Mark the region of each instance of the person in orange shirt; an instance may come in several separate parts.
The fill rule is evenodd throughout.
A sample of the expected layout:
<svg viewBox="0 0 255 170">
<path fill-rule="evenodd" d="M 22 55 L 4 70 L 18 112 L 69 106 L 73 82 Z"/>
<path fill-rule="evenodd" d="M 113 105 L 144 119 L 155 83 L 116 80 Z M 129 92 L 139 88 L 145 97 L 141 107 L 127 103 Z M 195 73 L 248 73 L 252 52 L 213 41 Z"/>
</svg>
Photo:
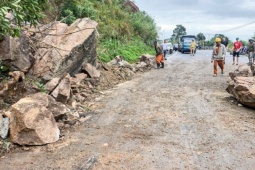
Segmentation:
<svg viewBox="0 0 255 170">
<path fill-rule="evenodd" d="M 190 44 L 190 55 L 194 56 L 195 49 L 196 47 L 196 42 L 195 44 L 194 39 L 192 39 L 192 42 Z"/>
<path fill-rule="evenodd" d="M 220 38 L 216 38 L 215 40 L 216 44 L 213 48 L 213 50 L 211 62 L 214 62 L 214 72 L 213 76 L 216 77 L 218 72 L 217 71 L 217 65 L 218 67 L 218 64 L 221 69 L 221 74 L 224 74 L 224 64 L 226 53 L 226 49 L 225 45 L 221 44 L 221 40 Z"/>
<path fill-rule="evenodd" d="M 162 64 L 161 68 L 164 68 L 164 63 L 163 50 L 161 46 L 159 45 L 157 41 L 154 41 L 154 45 L 156 53 L 156 58 L 157 68 L 159 69 L 160 68 L 160 64 Z"/>
</svg>

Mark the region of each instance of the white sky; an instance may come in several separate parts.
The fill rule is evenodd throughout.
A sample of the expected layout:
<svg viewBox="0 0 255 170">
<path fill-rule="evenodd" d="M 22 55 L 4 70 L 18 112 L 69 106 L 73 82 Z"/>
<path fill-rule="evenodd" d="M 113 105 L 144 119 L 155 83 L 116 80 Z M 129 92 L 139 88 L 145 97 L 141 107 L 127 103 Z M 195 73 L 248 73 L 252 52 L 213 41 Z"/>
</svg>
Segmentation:
<svg viewBox="0 0 255 170">
<path fill-rule="evenodd" d="M 242 40 L 246 41 L 255 34 L 255 0 L 133 0 L 136 5 L 138 6 L 141 11 L 144 11 L 152 17 L 155 21 L 155 23 L 162 29 L 159 33 L 160 39 L 170 38 L 176 25 L 183 25 L 186 29 L 187 34 L 197 35 L 200 31 L 205 34 L 207 40 L 211 38 L 216 34 L 223 34 L 230 38 L 233 42 L 237 36 Z M 238 29 L 233 29 L 247 24 L 248 25 Z"/>
</svg>

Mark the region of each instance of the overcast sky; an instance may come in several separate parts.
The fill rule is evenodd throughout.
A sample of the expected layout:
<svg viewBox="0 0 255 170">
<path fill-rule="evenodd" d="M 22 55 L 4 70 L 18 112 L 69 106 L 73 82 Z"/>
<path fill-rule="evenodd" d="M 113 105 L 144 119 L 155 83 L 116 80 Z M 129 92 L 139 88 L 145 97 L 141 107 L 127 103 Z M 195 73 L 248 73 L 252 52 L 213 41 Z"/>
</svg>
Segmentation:
<svg viewBox="0 0 255 170">
<path fill-rule="evenodd" d="M 247 40 L 254 35 L 255 29 L 255 0 L 134 0 L 134 3 L 138 6 L 141 11 L 144 11 L 152 17 L 155 21 L 155 23 L 162 29 L 159 33 L 160 39 L 166 38 L 170 38 L 172 34 L 175 27 L 180 24 L 186 28 L 187 34 L 197 35 L 200 32 L 204 33 L 208 41 L 215 34 L 221 33 L 229 37 L 233 42 L 237 36 L 242 40 Z M 245 26 L 238 29 L 236 29 L 241 26 Z"/>
</svg>

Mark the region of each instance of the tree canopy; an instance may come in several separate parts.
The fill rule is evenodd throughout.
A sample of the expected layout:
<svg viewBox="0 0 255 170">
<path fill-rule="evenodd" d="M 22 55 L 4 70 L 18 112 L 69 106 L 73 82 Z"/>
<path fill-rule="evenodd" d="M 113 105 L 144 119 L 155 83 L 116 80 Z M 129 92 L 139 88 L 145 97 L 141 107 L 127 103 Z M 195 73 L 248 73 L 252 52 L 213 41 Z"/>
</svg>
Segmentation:
<svg viewBox="0 0 255 170">
<path fill-rule="evenodd" d="M 187 33 L 186 32 L 186 28 L 182 25 L 176 25 L 176 27 L 173 31 L 173 33 L 171 37 L 172 40 L 176 42 L 178 42 L 180 36 L 182 35 L 186 35 Z"/>
<path fill-rule="evenodd" d="M 206 41 L 205 40 L 205 45 L 208 46 L 213 46 L 215 43 L 215 39 L 217 38 L 221 38 L 222 40 L 223 37 L 227 38 L 225 39 L 229 41 L 229 38 L 223 34 L 215 34 L 210 40 Z"/>
<path fill-rule="evenodd" d="M 37 25 L 38 21 L 43 17 L 41 6 L 41 5 L 47 1 L 48 0 L 1 0 L 0 5 L 0 26 L 1 24 L 0 31 L 0 37 L 6 34 L 8 34 L 11 36 L 19 36 L 20 34 L 20 27 L 27 22 L 32 26 L 33 26 Z"/>
<path fill-rule="evenodd" d="M 198 41 L 204 41 L 206 38 L 203 33 L 198 33 L 197 38 Z"/>
</svg>

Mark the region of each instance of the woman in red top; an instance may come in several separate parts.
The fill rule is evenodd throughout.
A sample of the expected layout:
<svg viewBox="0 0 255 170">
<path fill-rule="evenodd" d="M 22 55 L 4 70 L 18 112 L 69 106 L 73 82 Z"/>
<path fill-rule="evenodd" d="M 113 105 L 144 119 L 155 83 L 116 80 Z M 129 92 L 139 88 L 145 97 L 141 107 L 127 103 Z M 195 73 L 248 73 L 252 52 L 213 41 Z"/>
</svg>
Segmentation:
<svg viewBox="0 0 255 170">
<path fill-rule="evenodd" d="M 242 49 L 242 44 L 239 40 L 239 38 L 236 38 L 236 42 L 234 42 L 233 47 L 233 64 L 232 65 L 236 64 L 235 63 L 235 56 L 237 59 L 237 64 L 235 65 L 238 65 L 238 58 L 240 53 L 241 47 Z"/>
</svg>

